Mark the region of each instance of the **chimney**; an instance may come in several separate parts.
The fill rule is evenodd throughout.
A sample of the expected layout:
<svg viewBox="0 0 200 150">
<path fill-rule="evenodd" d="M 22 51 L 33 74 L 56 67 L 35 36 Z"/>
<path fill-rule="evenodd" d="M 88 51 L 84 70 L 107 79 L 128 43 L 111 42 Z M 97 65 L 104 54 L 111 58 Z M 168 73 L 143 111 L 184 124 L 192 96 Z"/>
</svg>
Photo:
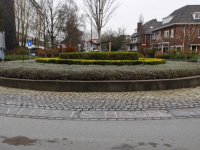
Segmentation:
<svg viewBox="0 0 200 150">
<path fill-rule="evenodd" d="M 137 29 L 137 33 L 139 33 L 142 27 L 142 23 L 140 21 L 137 26 L 138 26 Z"/>
</svg>

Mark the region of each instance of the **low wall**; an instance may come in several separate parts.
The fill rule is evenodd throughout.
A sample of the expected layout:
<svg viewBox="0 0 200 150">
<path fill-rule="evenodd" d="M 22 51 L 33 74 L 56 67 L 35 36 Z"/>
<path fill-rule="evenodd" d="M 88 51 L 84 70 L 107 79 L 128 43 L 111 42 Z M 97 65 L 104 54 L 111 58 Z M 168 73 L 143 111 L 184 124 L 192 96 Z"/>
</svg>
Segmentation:
<svg viewBox="0 0 200 150">
<path fill-rule="evenodd" d="M 43 91 L 67 92 L 124 92 L 141 91 L 145 91 L 166 90 L 173 89 L 186 88 L 200 86 L 200 76 L 192 76 L 194 77 L 190 77 L 171 79 L 149 80 L 124 80 L 116 81 L 118 80 L 106 81 L 74 81 L 52 80 L 37 80 L 17 79 L 0 77 L 0 86 L 15 88 L 34 90 Z"/>
</svg>

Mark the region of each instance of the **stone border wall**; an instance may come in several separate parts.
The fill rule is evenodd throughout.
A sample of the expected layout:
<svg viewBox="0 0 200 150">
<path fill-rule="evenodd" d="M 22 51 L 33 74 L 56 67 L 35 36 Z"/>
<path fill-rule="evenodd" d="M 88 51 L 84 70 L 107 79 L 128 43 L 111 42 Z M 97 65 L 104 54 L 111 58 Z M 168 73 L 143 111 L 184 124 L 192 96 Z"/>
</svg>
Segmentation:
<svg viewBox="0 0 200 150">
<path fill-rule="evenodd" d="M 192 76 L 194 77 L 190 77 L 171 79 L 147 80 L 125 80 L 113 81 L 115 80 L 109 81 L 73 81 L 51 80 L 34 80 L 20 79 L 8 78 L 0 77 L 0 86 L 15 88 L 34 90 L 41 91 L 45 91 L 66 92 L 122 92 L 143 91 L 149 91 L 164 90 L 175 89 L 184 88 L 188 88 L 198 86 L 200 86 L 200 76 Z"/>
</svg>

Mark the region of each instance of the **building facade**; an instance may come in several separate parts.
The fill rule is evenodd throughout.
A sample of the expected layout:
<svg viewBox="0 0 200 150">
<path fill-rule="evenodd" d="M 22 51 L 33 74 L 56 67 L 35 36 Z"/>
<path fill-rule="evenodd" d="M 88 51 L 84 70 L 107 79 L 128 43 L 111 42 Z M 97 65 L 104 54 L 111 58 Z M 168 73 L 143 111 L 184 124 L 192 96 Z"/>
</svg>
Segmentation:
<svg viewBox="0 0 200 150">
<path fill-rule="evenodd" d="M 192 50 L 196 52 L 200 52 L 200 5 L 188 5 L 174 11 L 168 16 L 162 19 L 164 20 L 158 24 L 152 31 L 153 32 L 152 39 L 152 47 L 155 47 L 162 51 L 163 53 L 170 49 L 174 49 L 174 50 L 182 52 L 186 49 L 188 49 Z"/>
<path fill-rule="evenodd" d="M 141 43 L 140 39 L 140 35 L 139 35 L 141 30 L 144 30 L 144 38 L 143 42 L 147 42 L 147 48 L 157 48 L 163 52 L 163 53 L 170 49 L 172 49 L 176 51 L 185 52 L 186 49 L 192 50 L 194 52 L 199 53 L 200 51 L 200 5 L 188 5 L 174 11 L 168 16 L 163 18 L 163 20 L 159 22 L 155 19 L 149 21 L 142 25 L 142 23 L 138 23 L 137 28 L 134 33 L 131 37 L 131 42 L 130 47 L 131 51 L 138 51 L 138 47 L 139 47 Z"/>
<path fill-rule="evenodd" d="M 131 36 L 131 40 L 130 49 L 132 51 L 138 51 L 138 47 L 139 47 L 141 43 L 139 37 L 140 39 L 140 35 L 139 35 L 141 31 L 142 30 L 143 30 L 144 38 L 143 42 L 146 42 L 147 44 L 147 46 L 145 47 L 150 48 L 152 39 L 151 38 L 153 34 L 152 31 L 158 24 L 159 23 L 156 19 L 152 19 L 154 20 L 151 20 L 147 22 L 143 25 L 141 25 L 143 24 L 139 22 L 137 25 L 137 29 L 135 29 L 135 33 Z"/>
<path fill-rule="evenodd" d="M 9 19 L 9 22 L 7 22 L 13 26 L 9 26 L 9 31 L 11 32 L 6 32 L 6 43 L 7 49 L 11 50 L 18 46 L 28 47 L 27 41 L 30 40 L 32 41 L 32 53 L 34 53 L 36 49 L 44 49 L 44 30 L 43 17 L 40 6 L 38 4 L 35 0 L 0 0 L 1 1 L 2 1 L 5 7 L 9 8 L 10 9 L 6 9 L 7 18 Z"/>
</svg>

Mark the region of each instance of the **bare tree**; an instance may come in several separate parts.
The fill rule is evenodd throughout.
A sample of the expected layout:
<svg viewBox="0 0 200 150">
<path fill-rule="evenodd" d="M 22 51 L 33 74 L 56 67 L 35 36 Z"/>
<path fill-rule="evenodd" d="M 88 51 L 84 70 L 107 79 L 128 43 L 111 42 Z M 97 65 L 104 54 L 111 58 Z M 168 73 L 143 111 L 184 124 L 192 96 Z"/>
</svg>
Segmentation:
<svg viewBox="0 0 200 150">
<path fill-rule="evenodd" d="M 31 11 L 33 10 L 33 5 L 31 1 L 27 0 L 16 0 L 15 3 L 15 11 L 16 29 L 16 33 L 17 41 L 21 43 L 20 46 L 25 47 L 26 45 L 27 36 L 30 31 L 31 31 L 35 29 L 31 28 L 30 24 L 32 24 L 34 19 L 33 19 L 31 15 Z"/>
<path fill-rule="evenodd" d="M 119 6 L 119 4 L 115 2 L 117 1 L 115 0 L 83 0 L 85 8 L 86 8 L 85 11 L 86 15 L 89 19 L 89 23 L 92 18 L 92 23 L 96 30 L 97 30 L 98 34 L 98 43 L 101 43 L 101 32 L 102 29 L 108 22 L 114 14 L 116 10 Z M 101 52 L 101 44 L 98 47 L 98 51 Z"/>
<path fill-rule="evenodd" d="M 184 12 L 182 16 L 183 19 L 184 17 L 184 21 L 182 18 L 182 24 L 177 27 L 176 32 L 177 35 L 176 35 L 179 40 L 183 43 L 183 51 L 187 52 L 185 54 L 185 60 L 187 60 L 188 54 L 188 52 L 190 48 L 190 43 L 191 45 L 193 41 L 197 38 L 198 38 L 198 32 L 200 27 L 198 22 L 192 17 L 194 17 L 191 12 L 193 12 L 192 8 L 191 7 L 187 7 L 187 8 Z"/>
<path fill-rule="evenodd" d="M 92 34 L 91 31 L 86 30 L 86 28 L 85 28 L 83 36 L 83 38 L 85 41 L 89 41 L 92 39 L 90 38 L 96 39 L 98 36 L 97 32 L 93 31 L 92 30 Z"/>
<path fill-rule="evenodd" d="M 62 4 L 61 2 L 57 2 L 57 4 L 55 4 L 53 0 L 44 0 L 44 7 L 46 8 L 43 8 L 44 22 L 45 20 L 44 26 L 46 27 L 44 27 L 51 42 L 52 56 L 53 58 L 54 54 L 53 52 L 54 50 L 56 37 L 57 37 L 61 30 L 62 29 L 63 21 L 67 13 L 62 11 L 60 11 Z"/>
<path fill-rule="evenodd" d="M 196 39 L 198 35 L 198 31 L 200 27 L 200 26 L 189 21 L 186 24 L 182 25 L 179 27 L 178 27 L 176 31 L 177 31 L 177 37 L 183 44 L 183 51 L 186 50 L 185 53 L 186 51 L 185 56 L 185 60 L 187 60 L 188 54 L 188 52 L 190 48 L 190 44 L 192 44 L 192 42 Z"/>
<path fill-rule="evenodd" d="M 61 29 L 61 33 L 63 36 L 64 41 L 69 45 L 75 46 L 82 41 L 82 37 L 83 33 L 81 30 L 81 28 L 84 28 L 84 17 L 83 15 L 79 15 L 79 9 L 77 5 L 74 0 L 70 0 L 63 4 L 61 10 L 59 11 L 66 12 L 67 9 L 67 14 L 65 18 L 64 19 L 63 23 L 64 23 Z"/>
<path fill-rule="evenodd" d="M 111 49 L 111 51 L 119 51 L 125 44 L 125 35 L 126 29 L 124 27 L 120 27 L 119 29 L 118 27 L 118 31 L 113 31 L 112 29 L 105 31 L 102 35 L 102 41 L 106 43 L 102 45 L 105 47 L 102 49 L 106 49 L 102 51 L 108 50 L 106 51 L 108 51 L 109 47 L 109 40 L 112 44 Z"/>
</svg>

